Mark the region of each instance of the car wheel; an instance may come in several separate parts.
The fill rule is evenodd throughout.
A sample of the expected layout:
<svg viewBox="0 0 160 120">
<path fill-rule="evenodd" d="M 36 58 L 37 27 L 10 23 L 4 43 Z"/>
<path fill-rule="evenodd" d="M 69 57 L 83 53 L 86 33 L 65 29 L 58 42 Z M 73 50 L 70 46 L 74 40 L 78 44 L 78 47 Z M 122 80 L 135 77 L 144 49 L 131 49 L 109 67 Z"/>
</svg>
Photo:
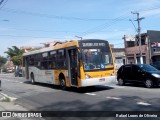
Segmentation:
<svg viewBox="0 0 160 120">
<path fill-rule="evenodd" d="M 153 86 L 153 81 L 149 79 L 148 78 L 145 82 L 145 86 L 148 88 L 152 88 Z"/>
<path fill-rule="evenodd" d="M 125 83 L 123 79 L 119 78 L 118 80 L 118 84 L 121 86 L 123 86 Z"/>
<path fill-rule="evenodd" d="M 66 83 L 64 78 L 60 78 L 60 86 L 62 90 L 65 90 L 66 88 Z"/>
</svg>

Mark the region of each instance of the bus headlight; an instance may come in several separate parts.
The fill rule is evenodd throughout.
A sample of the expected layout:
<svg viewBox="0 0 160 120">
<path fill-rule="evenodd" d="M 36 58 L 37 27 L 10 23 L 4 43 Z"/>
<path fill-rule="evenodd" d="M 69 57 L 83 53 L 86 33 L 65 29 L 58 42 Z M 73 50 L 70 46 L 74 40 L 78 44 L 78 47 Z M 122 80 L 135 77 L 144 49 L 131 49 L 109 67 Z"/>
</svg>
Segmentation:
<svg viewBox="0 0 160 120">
<path fill-rule="evenodd" d="M 86 79 L 88 79 L 92 77 L 87 74 L 85 74 Z"/>
</svg>

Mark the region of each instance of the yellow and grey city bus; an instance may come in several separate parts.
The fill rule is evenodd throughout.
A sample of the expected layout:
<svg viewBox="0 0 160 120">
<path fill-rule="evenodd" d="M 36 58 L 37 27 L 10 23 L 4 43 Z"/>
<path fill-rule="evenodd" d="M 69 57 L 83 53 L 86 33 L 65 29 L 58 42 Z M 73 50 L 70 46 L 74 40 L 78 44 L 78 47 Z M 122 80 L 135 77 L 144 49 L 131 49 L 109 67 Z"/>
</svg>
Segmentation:
<svg viewBox="0 0 160 120">
<path fill-rule="evenodd" d="M 112 51 L 108 42 L 108 41 L 96 39 L 87 39 L 85 40 L 77 40 L 66 42 L 49 47 L 44 48 L 42 49 L 24 53 L 23 58 L 23 64 L 24 76 L 31 81 L 33 85 L 36 82 L 53 84 L 56 85 L 60 85 L 63 90 L 67 87 L 83 87 L 88 86 L 103 85 L 107 84 L 108 81 L 116 79 L 115 78 L 115 72 L 114 61 Z"/>
</svg>

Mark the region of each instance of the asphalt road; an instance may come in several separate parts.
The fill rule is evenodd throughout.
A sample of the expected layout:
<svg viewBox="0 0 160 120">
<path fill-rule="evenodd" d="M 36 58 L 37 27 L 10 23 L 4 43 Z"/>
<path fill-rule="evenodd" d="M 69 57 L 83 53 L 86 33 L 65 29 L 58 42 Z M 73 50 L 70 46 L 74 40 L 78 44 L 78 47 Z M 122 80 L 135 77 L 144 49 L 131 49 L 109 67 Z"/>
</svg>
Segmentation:
<svg viewBox="0 0 160 120">
<path fill-rule="evenodd" d="M 160 111 L 160 87 L 150 89 L 146 88 L 142 85 L 133 85 L 119 86 L 115 84 L 110 84 L 102 86 L 89 87 L 80 89 L 72 88 L 67 89 L 69 90 L 62 90 L 57 86 L 42 84 L 31 85 L 31 82 L 22 78 L 17 78 L 10 76 L 0 76 L 0 78 L 2 81 L 2 92 L 9 95 L 10 96 L 18 98 L 16 101 L 16 103 L 25 107 L 30 110 L 49 111 Z"/>
</svg>

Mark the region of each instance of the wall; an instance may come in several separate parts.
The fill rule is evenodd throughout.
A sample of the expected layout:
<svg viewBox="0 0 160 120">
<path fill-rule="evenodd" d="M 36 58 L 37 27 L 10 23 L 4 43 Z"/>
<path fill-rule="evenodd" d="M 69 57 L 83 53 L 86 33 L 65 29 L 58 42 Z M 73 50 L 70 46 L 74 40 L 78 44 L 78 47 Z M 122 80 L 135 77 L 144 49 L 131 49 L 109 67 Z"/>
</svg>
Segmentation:
<svg viewBox="0 0 160 120">
<path fill-rule="evenodd" d="M 128 57 L 129 57 L 133 56 L 134 58 L 134 63 L 136 63 L 136 59 L 138 59 L 135 57 L 139 56 L 140 53 L 139 46 L 137 46 L 133 47 L 125 48 L 126 59 Z M 148 46 L 146 45 L 142 45 L 141 48 L 142 56 L 146 56 L 146 63 L 149 64 L 149 59 Z M 127 62 L 128 64 L 128 61 Z"/>
</svg>

